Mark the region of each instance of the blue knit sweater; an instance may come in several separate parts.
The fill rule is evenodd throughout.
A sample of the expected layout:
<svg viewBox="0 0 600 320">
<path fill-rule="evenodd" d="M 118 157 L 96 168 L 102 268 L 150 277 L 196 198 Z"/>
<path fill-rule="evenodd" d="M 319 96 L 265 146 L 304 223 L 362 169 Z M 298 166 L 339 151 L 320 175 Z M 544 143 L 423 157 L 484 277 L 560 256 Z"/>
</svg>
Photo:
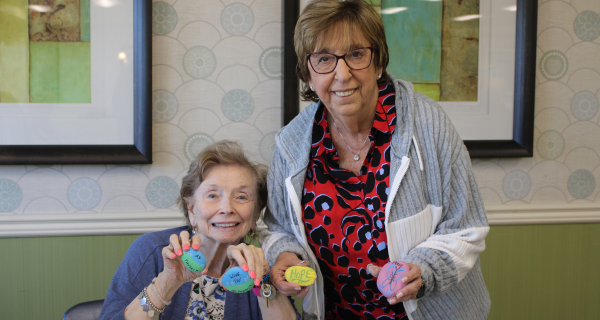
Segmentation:
<svg viewBox="0 0 600 320">
<path fill-rule="evenodd" d="M 100 319 L 124 319 L 124 310 L 154 278 L 163 270 L 162 249 L 169 244 L 169 235 L 178 234 L 187 227 L 180 227 L 142 235 L 132 244 L 114 275 L 105 300 Z M 224 320 L 230 320 L 240 319 L 245 320 L 258 320 L 262 319 L 257 297 L 251 291 L 241 294 L 227 292 L 226 296 Z M 181 286 L 172 298 L 171 303 L 161 315 L 161 319 L 184 319 L 189 302 L 192 282 L 188 282 Z"/>
</svg>

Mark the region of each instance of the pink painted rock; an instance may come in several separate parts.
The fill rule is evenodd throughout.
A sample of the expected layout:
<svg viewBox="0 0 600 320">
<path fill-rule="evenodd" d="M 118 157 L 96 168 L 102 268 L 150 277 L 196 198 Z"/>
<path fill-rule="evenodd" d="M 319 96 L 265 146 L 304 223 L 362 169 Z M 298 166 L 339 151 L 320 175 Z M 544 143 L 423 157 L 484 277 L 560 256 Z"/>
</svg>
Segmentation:
<svg viewBox="0 0 600 320">
<path fill-rule="evenodd" d="M 381 293 L 388 298 L 395 297 L 398 292 L 407 285 L 401 282 L 402 277 L 410 270 L 410 268 L 407 263 L 400 261 L 393 261 L 384 265 L 381 270 L 378 276 L 377 281 L 377 286 Z"/>
</svg>

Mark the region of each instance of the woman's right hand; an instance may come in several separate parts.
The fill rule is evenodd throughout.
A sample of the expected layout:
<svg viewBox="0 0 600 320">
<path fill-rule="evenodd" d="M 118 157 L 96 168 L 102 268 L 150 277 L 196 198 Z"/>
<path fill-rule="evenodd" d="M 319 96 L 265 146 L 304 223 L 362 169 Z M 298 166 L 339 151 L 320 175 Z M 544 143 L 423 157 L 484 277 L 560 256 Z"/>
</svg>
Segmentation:
<svg viewBox="0 0 600 320">
<path fill-rule="evenodd" d="M 164 269 L 158 277 L 165 281 L 164 285 L 168 291 L 175 290 L 175 291 L 182 285 L 187 282 L 192 281 L 206 272 L 207 268 L 201 273 L 195 273 L 189 270 L 184 264 L 181 258 L 184 251 L 188 251 L 192 248 L 197 251 L 200 247 L 200 237 L 196 234 L 190 239 L 188 231 L 183 231 L 178 235 L 176 234 L 172 234 L 169 239 L 170 244 L 162 249 L 162 254 L 164 265 Z"/>
<path fill-rule="evenodd" d="M 285 278 L 285 272 L 289 267 L 296 266 L 308 266 L 307 261 L 302 261 L 293 253 L 289 252 L 285 252 L 280 254 L 276 262 L 271 269 L 270 274 L 270 281 L 277 289 L 281 293 L 287 296 L 291 295 L 297 298 L 304 298 L 311 287 L 303 287 L 297 284 L 288 282 Z"/>
<path fill-rule="evenodd" d="M 159 309 L 166 308 L 162 300 L 170 301 L 173 296 L 180 287 L 185 283 L 191 281 L 204 273 L 194 273 L 187 269 L 182 260 L 181 255 L 190 248 L 199 249 L 200 243 L 200 236 L 194 235 L 190 241 L 188 231 L 182 231 L 179 235 L 173 234 L 169 239 L 169 245 L 163 248 L 162 253 L 164 267 L 163 271 L 159 273 L 154 282 L 156 290 L 150 289 L 150 283 L 147 287 L 146 292 L 151 302 Z M 125 308 L 124 315 L 125 319 L 148 319 L 148 313 L 142 309 L 140 302 L 140 298 L 136 298 Z"/>
</svg>

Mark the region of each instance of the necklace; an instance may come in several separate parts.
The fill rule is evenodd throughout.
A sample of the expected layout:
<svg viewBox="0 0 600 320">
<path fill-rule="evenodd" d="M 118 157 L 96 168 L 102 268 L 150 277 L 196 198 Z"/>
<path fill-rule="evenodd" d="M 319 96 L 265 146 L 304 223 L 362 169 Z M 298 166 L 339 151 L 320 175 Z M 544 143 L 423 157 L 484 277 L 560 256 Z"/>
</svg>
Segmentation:
<svg viewBox="0 0 600 320">
<path fill-rule="evenodd" d="M 362 150 L 364 147 L 369 137 L 368 134 L 362 146 L 357 153 L 353 153 L 355 152 L 350 148 L 345 139 L 338 128 L 334 120 L 333 123 L 336 128 L 336 129 L 348 148 L 354 156 L 353 158 L 356 162 L 357 161 L 360 159 L 359 155 Z"/>
</svg>

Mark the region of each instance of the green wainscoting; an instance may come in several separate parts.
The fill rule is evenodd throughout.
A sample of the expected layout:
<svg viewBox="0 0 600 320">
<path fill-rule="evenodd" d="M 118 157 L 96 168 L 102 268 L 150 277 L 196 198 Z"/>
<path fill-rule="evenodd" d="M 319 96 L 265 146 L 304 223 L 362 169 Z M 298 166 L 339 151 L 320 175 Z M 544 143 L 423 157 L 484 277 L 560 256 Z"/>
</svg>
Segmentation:
<svg viewBox="0 0 600 320">
<path fill-rule="evenodd" d="M 492 309 L 489 319 L 495 320 L 514 319 L 597 319 L 600 312 L 600 224 L 578 224 L 574 225 L 501 226 L 493 226 L 487 240 L 487 248 L 481 257 L 483 272 L 492 300 Z M 104 298 L 113 274 L 129 246 L 138 235 L 112 236 L 13 238 L 0 239 L 0 303 L 3 320 L 34 319 L 61 319 L 65 310 L 79 302 Z"/>
<path fill-rule="evenodd" d="M 111 278 L 130 245 L 139 235 L 121 235 L 115 236 L 55 237 L 33 238 L 8 238 L 0 239 L 0 293 L 1 319 L 6 320 L 35 319 L 61 319 L 64 312 L 70 307 L 80 302 L 101 299 L 105 297 Z"/>
<path fill-rule="evenodd" d="M 576 224 L 570 225 L 502 226 L 493 226 L 486 240 L 487 248 L 481 256 L 483 273 L 492 301 L 492 307 L 489 319 L 499 320 L 508 319 L 546 319 L 598 319 L 600 314 L 600 224 Z"/>
</svg>

